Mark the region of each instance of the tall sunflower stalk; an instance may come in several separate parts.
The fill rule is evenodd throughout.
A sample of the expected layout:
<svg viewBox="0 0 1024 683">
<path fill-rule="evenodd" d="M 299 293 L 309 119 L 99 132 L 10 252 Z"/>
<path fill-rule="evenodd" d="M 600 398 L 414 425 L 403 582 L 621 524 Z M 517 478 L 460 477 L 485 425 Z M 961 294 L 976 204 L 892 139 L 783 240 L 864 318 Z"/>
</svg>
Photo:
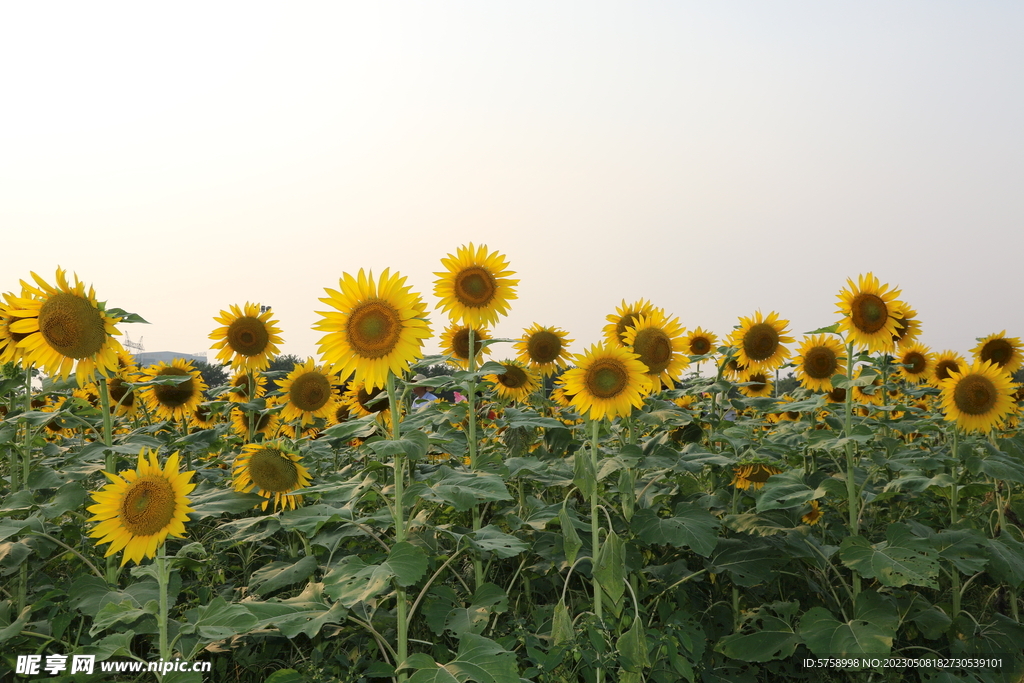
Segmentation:
<svg viewBox="0 0 1024 683">
<path fill-rule="evenodd" d="M 393 516 L 394 520 L 396 544 L 406 540 L 406 523 L 404 517 L 404 478 L 405 454 L 397 451 L 394 456 L 394 475 L 395 497 Z M 406 591 L 396 580 L 396 622 L 397 658 L 398 662 L 404 662 L 408 656 L 408 603 Z M 394 372 L 388 372 L 386 386 L 392 418 L 392 440 L 399 441 L 401 433 L 400 423 L 401 417 L 400 402 L 396 394 Z M 399 681 L 404 681 L 406 677 L 404 673 L 399 676 Z"/>
<path fill-rule="evenodd" d="M 470 376 L 467 388 L 467 405 L 469 422 L 468 427 L 468 445 L 471 471 L 476 471 L 478 466 L 477 457 L 477 439 L 476 435 L 477 427 L 476 402 L 476 379 L 472 376 L 476 371 L 475 332 L 473 326 L 469 326 L 468 339 L 469 356 L 468 365 Z M 475 555 L 473 560 L 475 584 L 478 590 L 485 582 L 485 575 L 482 561 L 479 555 Z M 472 523 L 474 531 L 478 531 L 482 526 L 482 512 L 479 505 L 474 505 L 472 509 Z"/>
<path fill-rule="evenodd" d="M 848 528 L 851 536 L 856 536 L 859 532 L 859 497 L 856 486 L 855 475 L 856 460 L 854 443 L 852 439 L 853 415 L 853 388 L 848 381 L 845 399 L 844 434 L 847 440 L 845 444 L 846 464 L 846 475 L 848 503 Z M 854 358 L 853 354 L 854 344 L 851 338 L 847 343 L 847 376 L 850 380 L 853 376 Z M 859 574 L 856 570 L 852 570 L 853 578 L 853 594 L 855 599 L 860 592 L 861 583 Z"/>
</svg>

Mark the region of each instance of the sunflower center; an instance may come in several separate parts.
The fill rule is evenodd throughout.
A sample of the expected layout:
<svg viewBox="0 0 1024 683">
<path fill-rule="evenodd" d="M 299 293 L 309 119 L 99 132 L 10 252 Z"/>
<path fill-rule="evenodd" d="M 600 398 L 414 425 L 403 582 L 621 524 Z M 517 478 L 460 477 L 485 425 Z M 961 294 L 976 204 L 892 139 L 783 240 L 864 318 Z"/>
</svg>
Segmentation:
<svg viewBox="0 0 1024 683">
<path fill-rule="evenodd" d="M 746 380 L 751 383 L 748 390 L 756 393 L 764 390 L 767 386 L 767 376 L 763 373 L 752 373 Z"/>
<path fill-rule="evenodd" d="M 497 285 L 491 273 L 486 269 L 474 266 L 462 270 L 456 277 L 454 287 L 454 294 L 464 306 L 475 308 L 487 306 L 496 295 Z"/>
<path fill-rule="evenodd" d="M 389 402 L 382 399 L 376 400 L 384 390 L 383 388 L 376 388 L 371 392 L 367 392 L 365 387 L 359 389 L 357 398 L 360 405 L 364 410 L 372 413 L 383 412 L 389 408 Z"/>
<path fill-rule="evenodd" d="M 524 370 L 516 366 L 507 364 L 503 366 L 507 369 L 505 373 L 497 376 L 499 382 L 504 386 L 511 389 L 517 389 L 522 387 L 528 383 L 528 376 Z"/>
<path fill-rule="evenodd" d="M 998 397 L 998 390 L 992 381 L 986 377 L 976 374 L 972 374 L 964 377 L 957 383 L 954 392 L 954 403 L 960 411 L 969 415 L 984 415 L 995 407 Z"/>
<path fill-rule="evenodd" d="M 915 351 L 905 355 L 902 360 L 903 364 L 907 366 L 906 371 L 908 374 L 915 375 L 923 373 L 925 371 L 927 364 L 927 360 L 924 355 Z"/>
<path fill-rule="evenodd" d="M 232 382 L 232 388 L 231 393 L 236 395 L 244 399 L 248 399 L 249 395 L 249 376 L 246 374 L 240 374 L 235 377 Z"/>
<path fill-rule="evenodd" d="M 620 361 L 612 359 L 601 359 L 594 363 L 588 370 L 585 376 L 584 382 L 589 393 L 597 398 L 606 399 L 615 397 L 625 390 L 630 382 L 627 370 Z"/>
<path fill-rule="evenodd" d="M 349 317 L 346 329 L 349 344 L 354 352 L 361 357 L 373 359 L 383 357 L 391 353 L 399 341 L 402 329 L 402 322 L 398 311 L 388 303 L 380 299 L 370 299 L 356 304 Z"/>
<path fill-rule="evenodd" d="M 692 355 L 703 355 L 711 351 L 711 344 L 709 339 L 705 337 L 696 337 L 690 340 L 690 350 Z"/>
<path fill-rule="evenodd" d="M 107 336 L 101 312 L 87 300 L 71 293 L 60 292 L 49 297 L 41 307 L 39 313 L 39 326 L 41 334 L 50 346 L 59 353 L 67 357 L 79 359 L 94 355 L 102 349 Z"/>
<path fill-rule="evenodd" d="M 298 376 L 292 384 L 289 393 L 289 401 L 300 410 L 310 412 L 318 410 L 324 406 L 331 397 L 331 384 L 323 374 L 316 372 L 311 372 Z"/>
<path fill-rule="evenodd" d="M 160 385 L 153 387 L 154 394 L 161 405 L 170 408 L 176 408 L 184 405 L 195 396 L 195 381 L 191 378 L 176 385 Z M 182 376 L 191 374 L 184 369 L 176 367 L 167 367 L 160 369 L 158 376 L 165 376 L 172 375 Z"/>
<path fill-rule="evenodd" d="M 466 327 L 458 330 L 452 338 L 452 349 L 457 357 L 463 360 L 468 360 L 470 356 L 469 345 L 469 336 L 470 328 Z M 474 347 L 479 354 L 481 337 L 479 331 L 475 331 L 474 336 Z"/>
<path fill-rule="evenodd" d="M 244 316 L 235 320 L 229 325 L 226 337 L 230 347 L 235 353 L 245 356 L 256 356 L 264 352 L 270 340 L 269 333 L 264 322 L 253 316 Z"/>
<path fill-rule="evenodd" d="M 639 355 L 641 361 L 648 367 L 648 374 L 656 375 L 664 371 L 671 362 L 673 353 L 670 338 L 663 330 L 655 328 L 648 328 L 638 331 L 634 339 L 633 351 Z"/>
<path fill-rule="evenodd" d="M 743 337 L 743 346 L 747 357 L 756 362 L 768 360 L 777 350 L 779 343 L 779 333 L 770 323 L 758 323 L 749 328 Z"/>
<path fill-rule="evenodd" d="M 293 490 L 299 482 L 299 472 L 294 462 L 277 449 L 264 448 L 252 454 L 248 463 L 248 473 L 250 478 L 257 487 L 264 491 L 275 493 L 280 493 Z"/>
<path fill-rule="evenodd" d="M 888 318 L 888 307 L 882 298 L 874 294 L 868 293 L 860 293 L 853 301 L 851 307 L 851 315 L 854 326 L 861 332 L 869 334 L 874 333 L 883 328 Z"/>
<path fill-rule="evenodd" d="M 641 316 L 635 312 L 628 312 L 621 316 L 619 320 L 616 324 L 616 333 L 621 343 L 624 343 L 624 336 L 627 329 L 631 327 L 635 326 L 637 319 Z"/>
<path fill-rule="evenodd" d="M 1011 359 L 1013 352 L 1013 346 L 1005 339 L 993 339 L 984 345 L 980 353 L 980 357 L 982 361 L 990 361 L 1002 367 Z"/>
<path fill-rule="evenodd" d="M 819 346 L 812 348 L 804 354 L 804 372 L 813 379 L 826 379 L 831 377 L 836 371 L 838 367 L 838 360 L 836 354 L 830 348 Z"/>
<path fill-rule="evenodd" d="M 176 505 L 174 487 L 167 478 L 157 475 L 148 475 L 139 478 L 132 482 L 124 493 L 119 506 L 120 519 L 124 527 L 134 536 L 150 536 L 159 532 L 167 527 L 173 519 Z"/>
<path fill-rule="evenodd" d="M 944 380 L 950 377 L 950 371 L 959 372 L 959 364 L 952 360 L 942 360 L 937 363 L 935 371 L 935 375 L 938 380 Z"/>
<path fill-rule="evenodd" d="M 529 356 L 532 362 L 539 364 L 545 364 L 555 362 L 558 358 L 562 350 L 562 342 L 560 337 L 556 334 L 547 330 L 540 330 L 532 334 L 527 341 L 527 348 Z"/>
<path fill-rule="evenodd" d="M 108 380 L 108 388 L 111 400 L 115 403 L 127 407 L 131 407 L 134 402 L 134 393 L 124 380 L 118 377 Z"/>
<path fill-rule="evenodd" d="M 335 420 L 339 423 L 346 421 L 350 416 L 348 407 L 343 404 L 339 403 L 334 413 Z"/>
<path fill-rule="evenodd" d="M 846 389 L 839 387 L 834 387 L 828 394 L 830 400 L 834 402 L 840 403 L 846 401 Z"/>
</svg>

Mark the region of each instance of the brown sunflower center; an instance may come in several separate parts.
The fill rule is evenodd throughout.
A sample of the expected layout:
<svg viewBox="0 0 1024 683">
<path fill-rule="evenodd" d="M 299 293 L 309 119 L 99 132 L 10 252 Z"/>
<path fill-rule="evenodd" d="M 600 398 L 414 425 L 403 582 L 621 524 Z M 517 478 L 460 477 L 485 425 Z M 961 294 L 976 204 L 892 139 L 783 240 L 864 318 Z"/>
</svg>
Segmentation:
<svg viewBox="0 0 1024 683">
<path fill-rule="evenodd" d="M 770 323 L 758 323 L 751 326 L 743 336 L 743 345 L 744 351 L 749 359 L 756 362 L 768 360 L 777 351 L 779 344 L 779 333 Z"/>
<path fill-rule="evenodd" d="M 753 393 L 761 392 L 766 389 L 768 380 L 764 373 L 751 373 L 746 381 L 751 383 L 747 389 Z"/>
<path fill-rule="evenodd" d="M 137 479 L 129 484 L 120 501 L 119 512 L 121 524 L 134 536 L 150 536 L 164 530 L 173 519 L 176 505 L 174 487 L 168 479 L 159 475 L 146 475 Z"/>
<path fill-rule="evenodd" d="M 980 357 L 982 361 L 990 361 L 1002 367 L 1011 359 L 1014 350 L 1012 344 L 1005 339 L 997 338 L 986 343 L 981 350 Z"/>
<path fill-rule="evenodd" d="M 122 378 L 116 377 L 108 380 L 108 388 L 111 400 L 115 405 L 119 404 L 126 407 L 131 407 L 134 402 L 134 393 L 125 381 Z"/>
<path fill-rule="evenodd" d="M 453 335 L 452 342 L 452 349 L 456 357 L 467 362 L 470 356 L 469 345 L 469 336 L 470 328 L 465 327 L 460 329 Z M 474 331 L 474 346 L 478 355 L 481 348 L 480 346 L 481 336 L 479 331 Z"/>
<path fill-rule="evenodd" d="M 871 334 L 876 332 L 884 327 L 889 316 L 888 307 L 882 298 L 874 294 L 868 293 L 860 293 L 853 301 L 851 305 L 851 316 L 854 327 L 862 333 Z"/>
<path fill-rule="evenodd" d="M 518 389 L 526 385 L 528 381 L 528 376 L 524 370 L 514 365 L 505 364 L 506 372 L 497 376 L 499 382 L 504 386 L 511 389 Z"/>
<path fill-rule="evenodd" d="M 454 288 L 454 293 L 462 305 L 472 308 L 486 307 L 496 295 L 497 285 L 493 276 L 487 269 L 474 265 L 459 272 L 455 279 Z"/>
<path fill-rule="evenodd" d="M 360 405 L 364 410 L 372 413 L 383 412 L 389 408 L 389 402 L 382 397 L 377 400 L 385 389 L 381 388 L 376 388 L 371 392 L 367 392 L 365 387 L 359 389 L 357 397 Z"/>
<path fill-rule="evenodd" d="M 289 400 L 293 406 L 302 411 L 311 412 L 318 410 L 324 406 L 331 397 L 331 384 L 326 376 L 319 372 L 310 372 L 301 375 L 294 380 L 289 391 Z"/>
<path fill-rule="evenodd" d="M 692 355 L 703 355 L 709 353 L 711 349 L 711 344 L 709 339 L 703 336 L 699 336 L 691 339 L 689 343 L 690 347 L 690 351 Z"/>
<path fill-rule="evenodd" d="M 229 325 L 226 337 L 229 346 L 235 353 L 249 357 L 259 355 L 265 351 L 270 340 L 270 336 L 265 323 L 256 317 L 244 316 L 235 320 Z"/>
<path fill-rule="evenodd" d="M 840 403 L 845 402 L 846 398 L 847 392 L 845 388 L 838 387 L 834 387 L 828 394 L 829 400 L 836 403 Z"/>
<path fill-rule="evenodd" d="M 202 405 L 197 406 L 195 410 L 195 415 L 198 420 L 202 422 L 207 422 L 211 420 L 213 416 L 213 413 L 207 405 L 200 404 Z"/>
<path fill-rule="evenodd" d="M 815 346 L 809 350 L 804 354 L 803 365 L 804 372 L 813 379 L 821 380 L 830 378 L 837 371 L 838 365 L 838 360 L 837 356 L 833 350 L 823 346 Z"/>
<path fill-rule="evenodd" d="M 646 328 L 638 331 L 634 339 L 633 351 L 640 356 L 640 360 L 647 366 L 649 375 L 657 375 L 664 371 L 671 363 L 673 354 L 670 337 L 661 329 L 655 328 Z"/>
<path fill-rule="evenodd" d="M 908 318 L 904 318 L 897 321 L 897 330 L 893 337 L 894 342 L 900 342 L 910 333 L 911 327 L 911 320 Z"/>
<path fill-rule="evenodd" d="M 274 493 L 281 493 L 294 490 L 299 482 L 299 473 L 295 463 L 280 450 L 269 448 L 264 448 L 251 455 L 248 464 L 248 474 L 253 483 L 261 490 Z"/>
<path fill-rule="evenodd" d="M 919 352 L 913 351 L 908 353 L 903 357 L 902 362 L 906 366 L 905 370 L 908 374 L 915 375 L 921 374 L 926 370 L 927 364 L 927 360 L 925 356 Z"/>
<path fill-rule="evenodd" d="M 159 385 L 153 387 L 154 395 L 159 403 L 168 408 L 179 408 L 195 397 L 196 392 L 193 378 L 191 378 L 176 385 Z M 158 376 L 166 376 L 170 375 L 179 376 L 191 375 L 184 369 L 176 367 L 165 367 L 159 371 Z"/>
<path fill-rule="evenodd" d="M 39 312 L 39 324 L 40 332 L 50 347 L 66 357 L 80 359 L 94 355 L 102 349 L 107 337 L 101 312 L 86 299 L 70 293 L 60 292 L 51 296 L 42 305 Z"/>
<path fill-rule="evenodd" d="M 347 406 L 339 402 L 334 412 L 334 416 L 335 420 L 339 423 L 346 421 L 350 416 L 349 410 Z"/>
<path fill-rule="evenodd" d="M 611 358 L 598 360 L 587 371 L 584 378 L 584 383 L 588 392 L 595 397 L 603 399 L 613 398 L 625 391 L 629 383 L 629 377 L 626 367 L 619 361 Z"/>
<path fill-rule="evenodd" d="M 945 359 L 938 362 L 936 366 L 935 373 L 936 379 L 941 380 L 949 379 L 951 371 L 955 372 L 959 372 L 959 366 L 957 361 Z"/>
<path fill-rule="evenodd" d="M 989 412 L 996 406 L 998 398 L 998 392 L 996 387 L 990 379 L 982 375 L 970 374 L 961 378 L 956 385 L 953 398 L 956 406 L 960 411 L 969 415 L 983 415 Z"/>
<path fill-rule="evenodd" d="M 527 341 L 527 350 L 531 361 L 538 364 L 546 364 L 554 362 L 558 359 L 562 351 L 562 339 L 556 334 L 547 330 L 540 330 L 531 334 Z"/>
<path fill-rule="evenodd" d="M 244 399 L 248 399 L 250 384 L 248 374 L 238 374 L 232 381 L 232 386 L 231 393 Z M 253 382 L 255 385 L 256 381 L 254 376 Z"/>
<path fill-rule="evenodd" d="M 364 358 L 374 359 L 383 357 L 391 353 L 399 341 L 402 328 L 402 322 L 398 311 L 386 301 L 379 299 L 370 299 L 356 304 L 349 317 L 346 329 L 348 342 L 354 353 Z"/>
<path fill-rule="evenodd" d="M 620 344 L 625 344 L 624 337 L 625 333 L 628 328 L 635 326 L 637 320 L 640 316 L 640 314 L 636 312 L 627 312 L 621 316 L 619 320 L 616 324 L 616 333 Z"/>
</svg>

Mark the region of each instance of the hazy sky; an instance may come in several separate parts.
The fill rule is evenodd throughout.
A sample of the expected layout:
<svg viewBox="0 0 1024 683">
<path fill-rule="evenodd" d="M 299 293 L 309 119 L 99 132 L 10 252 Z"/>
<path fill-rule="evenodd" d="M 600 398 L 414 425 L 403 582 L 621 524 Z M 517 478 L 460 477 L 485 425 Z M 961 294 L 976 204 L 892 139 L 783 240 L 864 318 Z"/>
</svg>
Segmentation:
<svg viewBox="0 0 1024 683">
<path fill-rule="evenodd" d="M 977 337 L 1001 330 L 1024 337 L 1021 273 L 1024 242 L 1024 5 L 1019 2 L 929 2 L 654 2 L 44 3 L 4 3 L 0 8 L 0 219 L 4 255 L 0 291 L 14 290 L 34 270 L 51 282 L 57 265 L 75 271 L 112 305 L 139 313 L 153 324 L 121 327 L 152 351 L 206 352 L 217 312 L 248 300 L 273 305 L 289 354 L 316 354 L 318 298 L 346 272 L 392 267 L 433 305 L 433 282 L 442 257 L 472 240 L 504 253 L 521 280 L 518 299 L 496 335 L 514 337 L 533 322 L 563 327 L 579 352 L 595 340 L 616 304 L 644 297 L 679 317 L 681 325 L 724 333 L 757 309 L 790 319 L 793 336 L 836 321 L 836 297 L 848 278 L 871 270 L 918 310 L 926 345 L 968 352 Z M 435 334 L 447 324 L 438 313 Z"/>
</svg>

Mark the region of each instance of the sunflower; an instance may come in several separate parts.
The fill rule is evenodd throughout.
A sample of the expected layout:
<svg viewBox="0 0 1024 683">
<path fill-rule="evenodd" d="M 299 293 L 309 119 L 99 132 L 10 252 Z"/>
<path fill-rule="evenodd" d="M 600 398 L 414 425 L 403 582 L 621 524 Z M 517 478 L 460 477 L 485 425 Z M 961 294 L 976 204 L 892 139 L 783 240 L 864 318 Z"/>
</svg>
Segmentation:
<svg viewBox="0 0 1024 683">
<path fill-rule="evenodd" d="M 517 298 L 515 288 L 520 280 L 509 278 L 516 273 L 507 269 L 509 265 L 504 256 L 498 252 L 490 253 L 485 244 L 478 247 L 471 244 L 457 248 L 457 253 L 441 259 L 442 265 L 448 270 L 434 273 L 439 279 L 435 281 L 434 295 L 441 300 L 437 307 L 448 313 L 452 321 L 475 327 L 495 324 L 501 316 L 507 315 L 510 301 Z"/>
<path fill-rule="evenodd" d="M 230 305 L 230 312 L 221 310 L 220 317 L 215 316 L 214 320 L 224 326 L 215 329 L 208 337 L 215 341 L 211 348 L 218 349 L 217 358 L 223 364 L 247 371 L 263 370 L 269 366 L 272 358 L 278 353 L 278 344 L 283 343 L 276 321 L 271 320 L 271 312 L 268 306 L 261 313 L 261 307 L 257 304 L 247 302 L 242 308 L 236 305 Z"/>
<path fill-rule="evenodd" d="M 8 312 L 15 306 L 15 295 L 11 293 L 3 293 L 4 303 L 0 305 L 0 364 L 14 363 L 22 361 L 24 351 L 18 347 L 18 342 L 25 338 L 29 334 L 15 333 L 10 330 L 10 325 L 18 320 Z M 23 296 L 28 296 L 26 292 Z"/>
<path fill-rule="evenodd" d="M 699 327 L 685 337 L 685 348 L 687 353 L 692 356 L 702 356 L 714 352 L 718 343 L 718 339 L 716 335 L 710 332 L 703 330 Z"/>
<path fill-rule="evenodd" d="M 64 420 L 63 415 L 56 415 L 43 425 L 43 435 L 48 440 L 57 440 L 63 438 L 71 438 L 75 436 L 76 430 L 76 423 Z M 69 397 L 63 396 L 55 400 L 48 399 L 45 406 L 40 408 L 40 412 L 51 413 L 58 413 L 66 409 L 70 413 L 70 408 L 73 404 L 68 403 Z"/>
<path fill-rule="evenodd" d="M 950 370 L 950 377 L 941 382 L 941 404 L 946 420 L 956 421 L 958 427 L 964 431 L 987 433 L 1014 410 L 1013 398 L 1015 387 L 1009 374 L 993 362 L 976 360 L 972 367 L 959 372 Z"/>
<path fill-rule="evenodd" d="M 500 398 L 518 401 L 525 401 L 539 386 L 539 382 L 535 372 L 524 363 L 518 360 L 506 360 L 501 362 L 507 371 L 503 374 L 487 374 L 484 379 L 494 383 L 497 394 Z"/>
<path fill-rule="evenodd" d="M 732 333 L 731 344 L 737 348 L 737 362 L 751 371 L 758 371 L 768 373 L 782 366 L 791 353 L 783 344 L 792 343 L 794 338 L 786 336 L 788 321 L 780 320 L 777 313 L 772 312 L 765 318 L 758 310 L 754 316 L 747 318 L 741 317 L 739 328 Z"/>
<path fill-rule="evenodd" d="M 266 510 L 272 501 L 276 510 L 294 508 L 302 504 L 302 496 L 294 492 L 306 487 L 312 481 L 308 470 L 300 463 L 301 457 L 296 453 L 290 450 L 280 440 L 262 443 L 246 445 L 234 461 L 234 487 L 237 492 L 247 493 L 255 489 L 257 493 L 267 499 L 256 506 Z"/>
<path fill-rule="evenodd" d="M 463 325 L 451 325 L 441 334 L 441 353 L 452 357 L 454 364 L 464 369 L 469 369 L 469 334 L 471 327 Z M 475 361 L 477 368 L 482 360 L 482 355 L 491 353 L 489 348 L 481 346 L 480 342 L 491 338 L 487 330 L 482 327 L 472 327 L 474 337 Z"/>
<path fill-rule="evenodd" d="M 769 418 L 776 422 L 796 422 L 800 421 L 802 417 L 801 412 L 785 410 L 786 404 L 795 402 L 795 398 L 788 394 L 782 396 L 778 398 L 778 403 L 771 413 L 768 414 Z"/>
<path fill-rule="evenodd" d="M 39 287 L 33 287 L 22 280 L 23 296 L 11 299 L 13 304 L 6 310 L 13 320 L 9 323 L 9 334 L 25 335 L 15 344 L 23 351 L 25 363 L 42 367 L 47 374 L 66 379 L 74 369 L 79 386 L 83 386 L 93 379 L 97 372 L 105 377 L 117 369 L 117 352 L 123 348 L 114 336 L 120 334 L 114 325 L 121 320 L 107 314 L 104 304 L 97 302 L 93 288 L 87 289 L 75 274 L 73 286 L 67 281 L 65 270 L 58 268 L 56 272 L 57 287 L 52 287 L 36 274 L 31 274 Z"/>
<path fill-rule="evenodd" d="M 647 369 L 637 355 L 620 346 L 594 344 L 583 354 L 574 355 L 576 367 L 565 372 L 562 377 L 565 392 L 572 395 L 571 404 L 582 414 L 586 414 L 592 420 L 598 420 L 604 417 L 611 419 L 629 414 L 634 407 L 640 407 L 646 394 L 650 392 L 650 381 L 646 374 Z"/>
<path fill-rule="evenodd" d="M 635 324 L 636 320 L 642 316 L 650 316 L 657 309 L 648 301 L 641 299 L 629 305 L 623 299 L 620 306 L 616 308 L 616 313 L 607 315 L 606 320 L 610 323 L 603 328 L 608 344 L 620 346 L 624 346 L 624 336 L 627 329 Z"/>
<path fill-rule="evenodd" d="M 871 273 L 859 276 L 858 283 L 854 284 L 852 279 L 847 279 L 848 287 L 839 293 L 840 305 L 838 311 L 843 317 L 839 324 L 839 331 L 844 333 L 858 346 L 865 347 L 870 351 L 892 351 L 894 347 L 894 339 L 899 338 L 900 318 L 903 304 L 895 299 L 901 291 L 897 289 L 889 290 L 889 285 L 881 285 L 878 279 Z"/>
<path fill-rule="evenodd" d="M 872 377 L 872 383 L 863 386 L 859 385 L 852 386 L 854 400 L 863 404 L 878 405 L 882 405 L 883 401 L 883 393 L 881 387 L 881 377 L 876 373 L 874 369 L 867 366 L 862 366 L 857 370 L 856 377 L 858 379 Z"/>
<path fill-rule="evenodd" d="M 987 337 L 978 339 L 979 344 L 970 352 L 974 353 L 977 361 L 989 361 L 998 366 L 1011 375 L 1020 368 L 1024 359 L 1020 338 L 1005 337 L 1005 330 L 997 334 L 992 334 Z"/>
<path fill-rule="evenodd" d="M 214 411 L 210 403 L 202 403 L 196 407 L 194 411 L 189 416 L 189 422 L 190 426 L 200 429 L 209 429 L 215 427 L 218 422 L 218 413 Z"/>
<path fill-rule="evenodd" d="M 268 400 L 267 410 L 257 411 L 251 414 L 240 407 L 235 407 L 231 409 L 229 417 L 234 433 L 243 438 L 248 438 L 251 420 L 253 424 L 253 434 L 262 434 L 266 439 L 275 436 L 280 425 L 280 418 L 277 411 L 272 411 L 273 403 Z"/>
<path fill-rule="evenodd" d="M 677 318 L 668 319 L 660 309 L 647 316 L 641 316 L 636 319 L 633 325 L 627 328 L 623 336 L 624 346 L 639 356 L 639 360 L 648 368 L 647 374 L 652 382 L 652 390 L 658 391 L 663 383 L 671 389 L 689 363 L 689 358 L 685 351 L 684 329 L 680 327 Z"/>
<path fill-rule="evenodd" d="M 333 403 L 331 414 L 328 417 L 328 424 L 332 426 L 340 424 L 347 421 L 353 417 L 353 412 L 343 396 Z"/>
<path fill-rule="evenodd" d="M 518 360 L 529 365 L 531 369 L 546 377 L 551 375 L 566 367 L 569 355 L 567 346 L 574 341 L 567 338 L 567 333 L 557 327 L 547 327 L 535 324 L 523 331 L 523 338 L 515 343 L 515 348 L 518 352 Z"/>
<path fill-rule="evenodd" d="M 731 485 L 741 490 L 750 490 L 748 489 L 761 490 L 769 477 L 773 475 L 782 473 L 783 470 L 769 463 L 756 461 L 754 462 L 742 462 L 734 467 L 734 475 Z"/>
<path fill-rule="evenodd" d="M 348 409 L 349 415 L 358 418 L 374 415 L 378 417 L 379 422 L 382 418 L 386 425 L 390 425 L 391 421 L 390 403 L 386 391 L 382 388 L 367 389 L 365 384 L 357 381 L 349 383 L 349 387 L 342 397 L 342 401 Z"/>
<path fill-rule="evenodd" d="M 826 395 L 826 399 L 828 403 L 843 404 L 846 402 L 847 391 L 845 388 L 837 387 L 833 387 Z"/>
<path fill-rule="evenodd" d="M 822 515 L 818 500 L 812 500 L 810 503 L 810 511 L 801 516 L 801 521 L 811 526 L 818 524 Z"/>
<path fill-rule="evenodd" d="M 747 372 L 747 368 L 741 364 L 734 358 L 728 361 L 723 369 L 724 374 L 729 378 L 735 381 L 741 381 Z"/>
<path fill-rule="evenodd" d="M 763 397 L 767 397 L 772 395 L 774 388 L 772 380 L 768 374 L 760 371 L 746 372 L 742 378 L 741 386 L 738 387 L 739 391 L 745 396 L 752 398 Z"/>
<path fill-rule="evenodd" d="M 267 381 L 265 376 L 258 372 L 251 373 L 243 371 L 233 373 L 228 384 L 228 395 L 231 400 L 238 402 L 247 402 L 251 400 L 249 395 L 250 391 L 250 375 L 255 389 L 253 398 L 260 398 L 266 395 L 267 387 Z"/>
<path fill-rule="evenodd" d="M 572 405 L 573 394 L 566 394 L 565 387 L 561 384 L 556 384 L 550 395 L 550 399 L 557 405 L 563 408 L 570 408 Z"/>
<path fill-rule="evenodd" d="M 897 300 L 894 304 L 895 311 L 894 315 L 899 319 L 898 322 L 899 328 L 893 338 L 894 344 L 898 346 L 906 344 L 916 340 L 921 331 L 921 324 L 917 317 L 917 312 L 904 302 Z"/>
<path fill-rule="evenodd" d="M 959 372 L 967 367 L 965 359 L 959 354 L 951 350 L 945 350 L 936 356 L 932 381 L 935 386 L 940 387 L 942 381 L 949 378 L 951 372 Z"/>
<path fill-rule="evenodd" d="M 179 472 L 179 456 L 177 452 L 169 456 L 163 468 L 159 464 L 156 452 L 145 448 L 139 454 L 137 469 L 124 471 L 119 475 L 103 472 L 111 482 L 100 491 L 91 494 L 95 504 L 86 509 L 95 515 L 87 521 L 98 523 L 89 535 L 98 539 L 97 544 L 111 543 L 104 556 L 109 556 L 123 549 L 122 567 L 131 559 L 139 565 L 145 557 L 155 557 L 159 546 L 164 543 L 168 536 L 183 537 L 188 513 L 192 512 L 187 496 L 197 484 L 189 482 L 195 471 Z"/>
<path fill-rule="evenodd" d="M 339 283 L 340 291 L 325 289 L 329 296 L 319 299 L 337 310 L 319 313 L 323 318 L 313 327 L 327 333 L 319 342 L 321 356 L 345 379 L 355 373 L 355 379 L 373 387 L 384 387 L 389 371 L 399 376 L 414 362 L 422 356 L 421 348 L 424 340 L 430 336 L 429 325 L 425 318 L 426 310 L 422 300 L 405 285 L 405 278 L 385 268 L 377 283 L 361 269 L 357 278 L 345 273 Z"/>
<path fill-rule="evenodd" d="M 331 414 L 336 396 L 333 387 L 336 378 L 333 370 L 329 367 L 315 365 L 313 358 L 309 357 L 305 364 L 297 364 L 281 383 L 280 390 L 286 401 L 281 412 L 281 418 L 287 422 L 301 419 L 302 426 L 312 423 L 317 417 L 327 418 Z"/>
<path fill-rule="evenodd" d="M 821 334 L 805 337 L 799 349 L 795 362 L 796 376 L 802 386 L 813 391 L 832 391 L 831 379 L 834 375 L 845 373 L 845 351 L 841 343 L 830 335 Z"/>
<path fill-rule="evenodd" d="M 129 384 L 133 380 L 129 377 L 116 376 L 107 380 L 108 383 L 107 387 L 111 404 L 114 414 L 127 417 L 133 417 L 138 414 L 141 401 L 137 399 L 136 393 Z"/>
<path fill-rule="evenodd" d="M 903 366 L 898 371 L 906 381 L 916 383 L 929 380 L 935 371 L 935 356 L 928 347 L 916 342 L 905 342 L 899 347 L 898 362 Z"/>
<path fill-rule="evenodd" d="M 203 394 L 207 387 L 199 371 L 194 369 L 191 362 L 180 358 L 174 358 L 171 363 L 162 362 L 148 367 L 142 371 L 140 379 L 144 381 L 151 381 L 162 377 L 189 376 L 191 378 L 176 384 L 155 385 L 147 387 L 143 390 L 143 397 L 149 409 L 155 412 L 160 420 L 184 420 L 192 413 L 202 400 Z"/>
</svg>

